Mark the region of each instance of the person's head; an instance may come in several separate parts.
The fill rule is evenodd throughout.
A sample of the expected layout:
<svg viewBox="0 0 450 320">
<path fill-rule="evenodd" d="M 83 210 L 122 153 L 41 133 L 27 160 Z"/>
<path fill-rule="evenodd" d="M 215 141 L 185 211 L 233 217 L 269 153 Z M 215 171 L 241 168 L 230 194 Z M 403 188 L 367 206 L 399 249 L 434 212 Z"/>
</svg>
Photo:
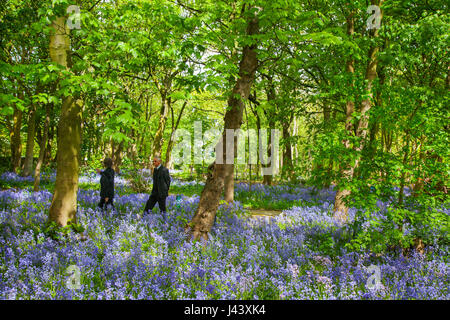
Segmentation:
<svg viewBox="0 0 450 320">
<path fill-rule="evenodd" d="M 108 168 L 112 167 L 112 165 L 113 163 L 111 158 L 105 158 L 103 162 L 104 166 Z"/>
<path fill-rule="evenodd" d="M 154 167 L 158 167 L 161 163 L 161 158 L 158 156 L 154 156 L 152 162 Z"/>
</svg>

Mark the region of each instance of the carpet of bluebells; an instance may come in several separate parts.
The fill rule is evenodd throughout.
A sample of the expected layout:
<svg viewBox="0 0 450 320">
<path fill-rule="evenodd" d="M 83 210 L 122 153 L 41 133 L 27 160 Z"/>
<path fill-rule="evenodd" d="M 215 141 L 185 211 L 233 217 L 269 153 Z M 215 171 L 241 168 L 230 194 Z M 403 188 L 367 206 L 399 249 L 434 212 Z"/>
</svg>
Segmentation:
<svg viewBox="0 0 450 320">
<path fill-rule="evenodd" d="M 369 252 L 348 252 L 344 249 L 336 256 L 328 256 L 312 244 L 317 235 L 332 230 L 339 236 L 340 225 L 332 218 L 332 206 L 334 194 L 332 189 L 311 193 L 306 187 L 265 186 L 236 184 L 236 199 L 242 193 L 252 194 L 255 199 L 271 198 L 294 203 L 309 203 L 314 196 L 316 205 L 293 206 L 274 218 L 249 218 L 239 200 L 231 205 L 220 205 L 210 239 L 207 243 L 187 241 L 183 226 L 192 218 L 199 203 L 199 196 L 190 197 L 170 195 L 167 200 L 168 218 L 164 221 L 156 207 L 151 215 L 141 215 L 149 194 L 120 192 L 126 189 L 128 181 L 117 175 L 116 184 L 115 208 L 102 213 L 97 207 L 100 191 L 79 189 L 77 220 L 85 229 L 86 241 L 78 241 L 78 234 L 72 233 L 64 240 L 54 240 L 43 233 L 52 196 L 47 189 L 32 193 L 31 188 L 0 190 L 0 299 L 446 299 L 450 299 L 449 280 L 448 247 L 436 245 L 427 247 L 425 254 L 413 253 L 407 257 L 394 252 L 376 256 Z M 71 265 L 77 266 L 81 273 L 79 289 L 69 289 L 67 268 Z M 371 264 L 380 268 L 381 284 L 373 289 L 368 287 L 368 280 L 372 275 Z M 80 177 L 80 182 L 99 184 L 99 175 L 89 174 Z M 29 177 L 23 178 L 6 172 L 0 178 L 4 181 L 33 180 Z M 183 182 L 175 179 L 172 184 L 180 186 L 196 182 Z M 355 218 L 356 209 L 350 209 L 350 220 Z M 54 181 L 54 173 L 41 178 Z"/>
</svg>

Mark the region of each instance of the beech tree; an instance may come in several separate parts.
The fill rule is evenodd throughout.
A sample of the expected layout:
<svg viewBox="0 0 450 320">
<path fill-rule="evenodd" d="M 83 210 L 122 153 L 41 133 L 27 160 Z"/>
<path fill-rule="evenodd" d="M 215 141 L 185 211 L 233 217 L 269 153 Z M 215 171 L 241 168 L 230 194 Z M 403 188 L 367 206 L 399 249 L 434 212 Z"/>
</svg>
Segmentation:
<svg viewBox="0 0 450 320">
<path fill-rule="evenodd" d="M 49 220 L 55 222 L 61 226 L 65 226 L 70 222 L 76 223 L 78 180 L 80 156 L 81 130 L 81 101 L 69 93 L 62 97 L 62 102 L 61 113 L 58 125 L 57 154 L 56 158 L 57 162 L 55 189 L 49 211 Z M 51 60 L 57 64 L 63 67 L 65 72 L 69 72 L 71 65 L 70 40 L 69 36 L 70 30 L 66 22 L 67 18 L 64 16 L 57 16 L 52 22 L 52 31 L 50 35 L 50 43 L 49 50 Z"/>
</svg>

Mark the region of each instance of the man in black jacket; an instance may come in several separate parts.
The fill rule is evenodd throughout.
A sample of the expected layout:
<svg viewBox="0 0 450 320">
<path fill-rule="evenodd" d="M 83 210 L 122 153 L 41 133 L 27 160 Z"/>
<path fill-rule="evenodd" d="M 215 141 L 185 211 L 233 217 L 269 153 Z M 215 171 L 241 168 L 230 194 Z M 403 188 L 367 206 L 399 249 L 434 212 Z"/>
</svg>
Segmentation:
<svg viewBox="0 0 450 320">
<path fill-rule="evenodd" d="M 97 173 L 101 174 L 100 183 L 101 187 L 100 188 L 100 202 L 98 205 L 102 210 L 109 204 L 114 207 L 113 203 L 114 193 L 114 177 L 115 173 L 112 167 L 112 158 L 105 158 L 104 162 L 105 170 L 101 171 L 100 169 L 96 169 Z"/>
<path fill-rule="evenodd" d="M 155 156 L 153 160 L 154 171 L 153 174 L 153 188 L 150 196 L 145 206 L 144 214 L 152 210 L 156 203 L 158 203 L 160 211 L 166 220 L 166 200 L 170 186 L 171 181 L 168 169 L 161 165 L 161 159 L 159 156 Z"/>
</svg>

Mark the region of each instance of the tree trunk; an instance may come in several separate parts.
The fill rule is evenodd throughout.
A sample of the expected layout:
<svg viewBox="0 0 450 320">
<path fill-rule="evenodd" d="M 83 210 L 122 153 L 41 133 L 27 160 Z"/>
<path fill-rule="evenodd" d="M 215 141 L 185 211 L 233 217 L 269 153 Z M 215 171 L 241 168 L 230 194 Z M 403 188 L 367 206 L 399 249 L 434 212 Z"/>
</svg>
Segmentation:
<svg viewBox="0 0 450 320">
<path fill-rule="evenodd" d="M 250 103 L 250 108 L 254 115 L 255 115 L 256 119 L 257 132 L 259 133 L 261 129 L 261 119 L 259 114 L 257 108 L 253 109 Z M 259 173 L 260 167 L 259 169 L 260 155 L 259 157 L 260 152 L 258 151 L 256 157 L 257 155 L 256 172 L 256 180 L 259 180 Z M 253 96 L 249 96 L 249 100 L 258 107 L 261 104 L 257 101 L 256 96 L 256 92 L 254 92 Z M 257 134 L 257 138 L 258 146 L 260 145 L 260 140 L 259 134 Z M 270 183 L 268 183 L 269 181 L 264 181 L 264 177 L 263 179 L 263 184 L 271 184 L 271 179 L 270 179 Z M 269 137 L 269 141 L 271 144 L 271 137 Z M 269 153 L 271 153 L 271 148 L 269 148 Z M 270 129 L 269 134 L 271 134 L 271 130 Z"/>
<path fill-rule="evenodd" d="M 370 126 L 369 142 L 367 147 L 368 153 L 367 159 L 370 161 L 376 155 L 377 149 L 376 137 L 379 131 L 380 125 L 378 119 L 374 119 Z M 381 87 L 376 94 L 376 98 L 375 102 L 376 104 L 375 108 L 379 109 L 383 108 L 383 103 L 381 95 Z M 382 88 L 385 82 L 385 76 L 384 67 L 380 67 L 378 73 L 379 83 Z"/>
<path fill-rule="evenodd" d="M 249 122 L 249 118 L 247 113 L 247 109 L 248 108 L 244 107 L 246 117 L 247 133 L 247 143 L 249 152 L 247 153 L 249 154 L 248 159 L 248 168 L 249 172 L 248 176 L 249 186 L 249 191 L 251 191 L 252 183 L 252 162 L 253 162 L 251 149 L 250 144 L 250 138 L 249 127 L 250 129 Z M 245 138 L 246 137 L 242 138 L 245 139 Z"/>
<path fill-rule="evenodd" d="M 377 63 L 378 65 L 377 55 L 379 48 L 376 46 L 369 48 L 369 57 L 365 78 L 367 81 L 367 88 L 368 96 L 361 104 L 360 117 L 356 129 L 356 135 L 360 141 L 358 145 L 354 146 L 354 150 L 358 153 L 354 163 L 344 170 L 343 175 L 344 180 L 350 181 L 354 178 L 354 174 L 359 165 L 361 151 L 364 147 L 368 131 L 369 116 L 369 112 L 372 106 L 373 91 L 372 89 L 373 83 L 377 76 Z M 335 200 L 335 208 L 334 206 L 335 217 L 343 222 L 347 222 L 347 216 L 348 208 L 344 201 L 346 197 L 351 194 L 351 190 L 340 190 L 336 193 Z M 371 0 L 372 4 L 375 5 L 381 6 L 383 0 Z M 349 22 L 348 25 L 348 34 L 352 34 L 353 22 Z M 376 29 L 371 33 L 373 33 L 372 37 L 376 38 L 378 35 L 378 30 Z M 346 148 L 349 149 L 350 145 L 349 141 L 345 141 Z M 349 115 L 349 103 L 347 103 L 347 118 Z M 346 126 L 353 122 L 346 120 Z M 349 67 L 347 64 L 347 71 L 351 72 Z M 352 14 L 349 20 L 353 20 Z M 382 20 L 382 12 L 380 18 Z"/>
<path fill-rule="evenodd" d="M 356 146 L 356 151 L 360 152 L 364 148 L 364 144 L 368 133 L 369 113 L 370 109 L 372 108 L 373 92 L 372 86 L 374 81 L 377 77 L 377 68 L 378 62 L 377 55 L 380 47 L 375 46 L 370 48 L 369 55 L 368 66 L 367 66 L 365 79 L 367 80 L 367 89 L 368 95 L 366 99 L 362 101 L 361 106 L 361 115 L 356 130 L 356 134 L 360 139 L 360 144 Z M 372 0 L 372 4 L 376 5 L 381 6 L 383 0 Z M 373 34 L 374 38 L 378 37 L 378 30 L 375 30 Z M 355 166 L 357 168 L 358 161 Z M 381 15 L 380 19 L 383 17 Z"/>
<path fill-rule="evenodd" d="M 221 194 L 224 189 L 224 183 L 226 172 L 226 148 L 227 144 L 226 137 L 226 129 L 224 129 L 221 140 L 223 149 L 222 155 L 216 152 L 216 161 L 211 164 L 208 168 L 208 173 L 206 183 L 201 195 L 199 206 L 193 218 L 187 227 L 191 235 L 196 239 L 202 239 L 207 240 L 209 231 L 213 225 Z M 231 94 L 228 100 L 228 107 L 224 119 L 225 124 L 224 128 L 232 129 L 239 129 L 242 122 L 244 104 L 244 100 L 248 99 L 258 65 L 256 49 L 256 44 L 244 46 L 241 61 L 239 67 L 239 73 L 238 78 Z M 257 34 L 259 30 L 258 19 L 256 17 L 249 19 L 246 34 L 250 36 Z M 236 143 L 235 145 L 234 156 L 236 155 Z"/>
<path fill-rule="evenodd" d="M 285 140 L 283 155 L 283 172 L 284 176 L 290 180 L 289 176 L 292 176 L 292 151 L 291 144 L 290 139 L 289 141 L 290 135 L 289 128 L 292 121 L 292 113 L 289 121 L 283 122 L 282 129 L 283 137 Z"/>
<path fill-rule="evenodd" d="M 335 196 L 334 209 L 334 218 L 339 219 L 346 220 L 346 217 L 348 209 L 344 201 L 346 197 L 350 195 L 350 190 L 338 188 Z M 345 127 L 348 137 L 352 136 L 354 131 L 353 128 L 353 120 L 354 104 L 353 97 L 349 97 L 346 104 L 346 116 Z M 354 32 L 354 12 L 351 12 L 347 18 L 347 35 L 352 39 Z M 351 78 L 351 82 L 350 86 L 351 90 L 354 86 L 354 61 L 351 57 L 347 62 L 346 69 L 347 72 Z M 344 165 L 344 167 L 341 174 L 343 178 L 349 180 L 353 175 L 353 169 L 350 165 L 348 166 Z M 344 146 L 349 151 L 351 147 L 350 139 L 346 138 L 343 142 Z"/>
<path fill-rule="evenodd" d="M 173 148 L 173 144 L 175 139 L 175 134 L 182 116 L 184 110 L 187 104 L 187 101 L 185 101 L 179 113 L 175 124 L 173 119 L 174 115 L 173 112 L 173 108 L 171 109 L 172 111 L 172 130 L 170 138 L 166 152 L 165 163 L 165 167 L 169 169 L 173 169 L 173 164 L 171 154 Z"/>
<path fill-rule="evenodd" d="M 326 104 L 324 105 L 323 106 L 323 119 L 324 129 L 326 130 L 328 127 L 330 122 L 331 114 L 331 107 Z"/>
<path fill-rule="evenodd" d="M 251 103 L 250 106 L 250 111 L 251 109 L 256 118 L 256 128 L 257 132 L 261 132 L 261 118 L 259 115 L 258 110 L 257 108 L 253 109 Z M 256 155 L 256 167 L 255 165 L 256 171 L 256 180 L 259 180 L 259 152 L 257 152 Z M 260 104 L 256 98 L 256 91 L 255 93 L 254 91 L 253 96 L 249 96 L 249 100 L 256 106 L 259 106 Z M 257 141 L 259 147 L 259 134 L 257 134 Z M 253 166 L 250 166 L 250 172 L 252 167 Z M 272 130 L 268 132 L 272 133 Z M 272 139 L 268 140 L 272 142 Z M 249 141 L 249 145 L 250 147 L 250 143 Z M 271 148 L 269 152 L 271 152 Z"/>
<path fill-rule="evenodd" d="M 55 132 L 54 126 L 50 123 L 48 135 L 46 150 L 45 151 L 43 163 L 49 165 L 52 161 L 52 147 L 54 136 L 54 130 Z"/>
<path fill-rule="evenodd" d="M 36 166 L 34 174 L 34 190 L 35 192 L 39 191 L 40 179 L 40 175 L 41 169 L 44 159 L 48 137 L 49 128 L 50 122 L 50 106 L 48 103 L 46 106 L 46 116 L 45 116 L 43 132 L 41 141 L 40 142 L 40 148 L 39 157 Z"/>
<path fill-rule="evenodd" d="M 267 153 L 268 159 L 271 159 L 271 164 L 267 163 L 263 164 L 264 153 L 260 152 L 261 165 L 263 169 L 263 182 L 264 185 L 272 185 L 273 177 L 273 171 L 274 167 L 272 163 L 272 129 L 275 129 L 275 123 L 274 119 L 276 111 L 276 103 L 275 101 L 276 97 L 276 93 L 275 88 L 273 82 L 273 76 L 266 76 L 268 83 L 266 87 L 267 102 L 273 107 L 268 111 L 264 110 L 265 115 L 267 119 L 269 128 L 268 138 Z M 269 174 L 264 174 L 267 173 L 267 169 L 270 167 L 271 169 Z M 260 141 L 260 145 L 260 149 L 262 146 L 262 142 Z M 257 136 L 261 139 L 260 135 Z"/>
<path fill-rule="evenodd" d="M 422 192 L 424 185 L 424 179 L 423 168 L 425 160 L 425 154 L 423 151 L 423 146 L 425 143 L 425 138 L 421 138 L 420 140 L 419 138 L 418 151 L 419 155 L 416 167 L 418 172 L 419 172 L 418 177 L 418 178 L 415 182 L 412 188 L 412 193 L 414 197 L 416 197 Z"/>
<path fill-rule="evenodd" d="M 136 162 L 138 153 L 137 152 L 137 137 L 136 132 L 133 128 L 131 131 L 131 134 L 132 140 L 130 143 L 128 148 L 127 149 L 127 155 L 130 160 L 131 158 L 132 163 L 135 164 Z"/>
<path fill-rule="evenodd" d="M 170 98 L 167 98 L 166 93 L 162 93 L 161 96 L 162 103 L 160 111 L 160 116 L 158 126 L 153 143 L 151 158 L 152 157 L 156 155 L 162 156 L 163 136 L 166 122 L 169 109 L 170 109 Z"/>
<path fill-rule="evenodd" d="M 63 97 L 60 119 L 58 125 L 57 148 L 57 169 L 56 174 L 55 189 L 49 212 L 49 220 L 63 227 L 70 223 L 76 223 L 77 198 L 78 184 L 78 175 L 80 156 L 81 128 L 81 103 L 70 96 Z M 70 68 L 70 47 L 69 28 L 67 27 L 65 17 L 57 17 L 52 23 L 52 31 L 50 37 L 50 54 L 51 60 L 67 68 Z"/>
<path fill-rule="evenodd" d="M 120 168 L 122 161 L 122 155 L 124 142 L 122 141 L 117 145 L 115 141 L 113 140 L 111 140 L 111 158 L 113 162 L 113 169 L 116 173 L 120 173 Z"/>
<path fill-rule="evenodd" d="M 403 204 L 404 194 L 405 178 L 406 172 L 405 166 L 407 166 L 407 163 L 409 155 L 410 148 L 409 144 L 410 140 L 410 136 L 409 133 L 406 133 L 406 142 L 404 156 L 403 161 L 402 163 L 403 167 L 401 171 L 400 184 L 400 188 L 398 198 L 398 204 L 400 208 Z"/>
<path fill-rule="evenodd" d="M 148 136 L 147 132 L 151 130 L 150 125 L 150 120 L 152 115 L 153 95 L 149 96 L 149 95 L 146 96 L 145 123 L 149 125 L 144 126 L 143 130 L 141 132 L 139 146 L 139 153 L 140 155 L 145 154 L 148 150 L 146 146 L 147 146 L 147 136 Z M 144 161 L 144 166 L 147 167 L 149 166 L 147 162 L 150 160 L 147 156 Z"/>
<path fill-rule="evenodd" d="M 259 152 L 257 152 L 256 158 L 257 156 L 256 170 L 256 179 L 254 180 L 259 180 L 260 166 L 260 161 Z M 256 109 L 255 111 L 256 113 L 256 118 L 257 132 L 259 133 L 261 129 L 261 119 L 259 114 Z M 257 142 L 259 146 L 259 134 L 257 134 Z M 270 133 L 271 135 L 271 131 L 269 131 Z M 270 142 L 272 141 L 270 140 L 269 140 Z M 271 148 L 270 151 L 271 153 Z"/>
<path fill-rule="evenodd" d="M 13 123 L 13 129 L 10 134 L 11 158 L 11 171 L 17 173 L 19 169 L 21 164 L 21 160 L 22 146 L 20 133 L 22 124 L 22 118 L 23 112 L 15 107 L 14 106 Z"/>
<path fill-rule="evenodd" d="M 31 175 L 33 167 L 34 145 L 35 131 L 36 113 L 36 109 L 34 105 L 32 105 L 31 108 L 29 116 L 27 136 L 26 154 L 24 164 L 24 168 L 22 174 L 23 176 L 27 176 Z"/>
<path fill-rule="evenodd" d="M 234 200 L 234 175 L 233 177 L 235 167 L 234 164 L 224 164 L 225 168 L 224 189 L 224 200 L 228 203 L 232 203 Z"/>
<path fill-rule="evenodd" d="M 263 170 L 263 180 L 263 184 L 268 186 L 272 185 L 273 177 L 273 166 L 270 174 L 264 174 L 268 170 L 264 170 L 272 166 L 268 164 L 269 163 L 264 164 L 261 162 Z M 268 142 L 267 149 L 267 153 L 268 159 L 272 159 L 272 139 L 271 122 L 269 122 Z M 262 144 L 260 144 L 261 148 Z"/>
</svg>

